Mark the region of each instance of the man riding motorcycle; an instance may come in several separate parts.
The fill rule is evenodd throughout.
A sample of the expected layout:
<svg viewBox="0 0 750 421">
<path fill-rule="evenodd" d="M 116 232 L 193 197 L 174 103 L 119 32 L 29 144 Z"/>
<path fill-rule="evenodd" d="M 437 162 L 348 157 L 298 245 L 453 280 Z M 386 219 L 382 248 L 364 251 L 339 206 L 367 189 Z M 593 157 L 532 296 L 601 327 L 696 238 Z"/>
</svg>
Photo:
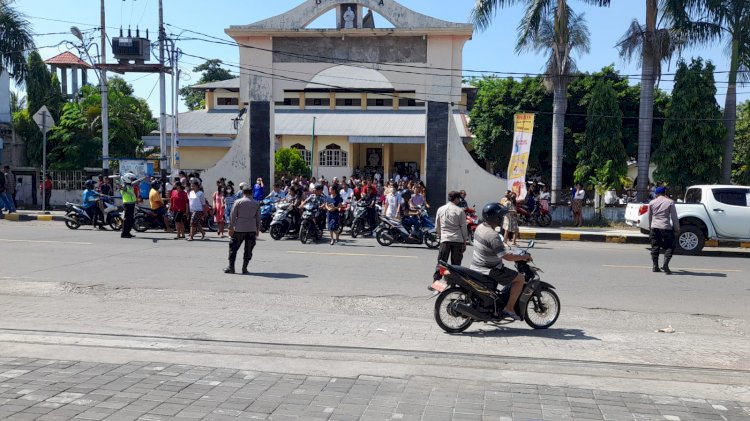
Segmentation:
<svg viewBox="0 0 750 421">
<path fill-rule="evenodd" d="M 504 246 L 502 237 L 494 230 L 500 226 L 508 209 L 497 203 L 488 203 L 483 209 L 482 214 L 484 222 L 477 227 L 474 236 L 474 249 L 470 269 L 485 274 L 501 285 L 505 286 L 511 284 L 510 298 L 502 313 L 504 317 L 517 321 L 522 319 L 513 311 L 516 302 L 523 291 L 524 281 L 524 275 L 504 266 L 503 260 L 511 262 L 522 261 L 531 261 L 530 254 L 522 255 L 511 254 Z"/>
<path fill-rule="evenodd" d="M 325 203 L 325 199 L 323 196 L 323 185 L 317 183 L 314 188 L 314 193 L 306 198 L 298 207 L 301 211 L 305 204 L 310 203 L 314 203 L 316 207 L 321 208 L 321 212 L 320 212 L 316 221 L 316 226 L 317 224 L 319 230 L 323 231 L 325 226 L 324 224 L 325 218 L 325 213 L 322 209 L 322 205 Z"/>
<path fill-rule="evenodd" d="M 97 203 L 101 195 L 94 189 L 96 184 L 94 180 L 87 180 L 85 183 L 85 189 L 82 195 L 82 207 L 90 218 L 94 227 L 98 225 L 100 230 L 107 230 L 104 226 L 104 215 Z"/>
</svg>

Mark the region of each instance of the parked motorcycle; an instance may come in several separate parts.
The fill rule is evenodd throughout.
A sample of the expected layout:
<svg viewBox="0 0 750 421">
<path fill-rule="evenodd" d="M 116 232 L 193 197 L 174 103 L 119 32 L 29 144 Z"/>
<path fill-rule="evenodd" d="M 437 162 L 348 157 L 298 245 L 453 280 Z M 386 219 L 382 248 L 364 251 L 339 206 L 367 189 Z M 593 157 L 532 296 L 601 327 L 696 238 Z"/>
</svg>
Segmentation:
<svg viewBox="0 0 750 421">
<path fill-rule="evenodd" d="M 83 225 L 93 225 L 92 219 L 81 205 L 76 203 L 66 202 L 66 208 L 65 223 L 68 228 L 74 230 L 79 228 Z M 101 201 L 104 205 L 104 220 L 105 224 L 109 225 L 112 230 L 119 231 L 122 229 L 123 221 L 119 208 L 114 203 L 112 197 L 106 196 L 101 196 Z"/>
<path fill-rule="evenodd" d="M 292 235 L 296 232 L 298 228 L 292 217 L 292 212 L 297 212 L 294 208 L 292 203 L 286 202 L 280 202 L 276 204 L 276 211 L 270 224 L 270 236 L 275 240 L 279 240 L 288 235 Z"/>
<path fill-rule="evenodd" d="M 268 231 L 273 220 L 273 216 L 276 210 L 275 203 L 274 199 L 266 198 L 261 203 L 261 222 L 260 231 L 264 233 Z"/>
<path fill-rule="evenodd" d="M 306 244 L 311 241 L 313 242 L 322 238 L 322 232 L 319 227 L 318 222 L 321 216 L 321 208 L 315 203 L 309 202 L 304 205 L 300 224 L 299 235 L 299 239 L 302 244 Z"/>
<path fill-rule="evenodd" d="M 135 211 L 133 226 L 136 231 L 142 233 L 148 231 L 149 229 L 166 230 L 164 219 L 162 216 L 157 215 L 153 209 L 145 206 L 137 205 Z M 174 221 L 172 215 L 168 213 L 168 218 L 170 227 L 174 227 Z"/>
<path fill-rule="evenodd" d="M 352 228 L 353 220 L 354 222 L 354 217 L 351 203 L 345 203 L 341 205 L 339 213 L 339 223 L 338 234 L 341 234 L 345 228 Z"/>
<path fill-rule="evenodd" d="M 380 217 L 381 223 L 376 232 L 376 238 L 379 244 L 383 246 L 390 246 L 395 243 L 408 244 L 420 244 L 424 243 L 429 249 L 435 249 L 439 247 L 439 240 L 436 233 L 434 224 L 430 218 L 426 209 L 423 207 L 418 210 L 419 214 L 415 217 L 411 217 L 410 225 L 418 223 L 420 227 L 419 230 L 410 230 L 410 227 L 405 226 L 403 222 L 395 219 L 382 216 Z"/>
<path fill-rule="evenodd" d="M 516 206 L 516 210 L 520 224 L 530 225 L 535 222 L 538 226 L 545 227 L 551 225 L 552 219 L 549 211 L 541 206 L 537 206 L 531 212 L 524 206 Z"/>
<path fill-rule="evenodd" d="M 351 228 L 351 233 L 353 238 L 356 238 L 366 232 L 367 222 L 367 214 L 368 208 L 367 206 L 368 202 L 364 200 L 359 200 L 361 201 L 354 202 L 352 211 L 353 217 Z M 370 227 L 370 231 L 374 229 L 374 227 Z"/>
<path fill-rule="evenodd" d="M 434 316 L 437 323 L 447 333 L 459 333 L 465 330 L 475 321 L 495 324 L 508 323 L 503 317 L 501 312 L 507 303 L 510 296 L 510 284 L 498 292 L 493 279 L 483 274 L 464 267 L 451 265 L 441 260 L 438 266 L 441 279 L 433 282 L 429 289 L 435 292 L 436 300 L 434 310 Z M 561 307 L 559 298 L 551 284 L 541 281 L 540 277 L 541 269 L 530 262 L 518 261 L 516 265 L 517 270 L 525 276 L 525 286 L 514 308 L 515 313 L 525 320 L 528 325 L 535 329 L 546 329 L 553 325 L 559 317 Z M 519 252 L 528 254 L 528 249 L 535 245 L 532 240 L 528 248 Z"/>
</svg>

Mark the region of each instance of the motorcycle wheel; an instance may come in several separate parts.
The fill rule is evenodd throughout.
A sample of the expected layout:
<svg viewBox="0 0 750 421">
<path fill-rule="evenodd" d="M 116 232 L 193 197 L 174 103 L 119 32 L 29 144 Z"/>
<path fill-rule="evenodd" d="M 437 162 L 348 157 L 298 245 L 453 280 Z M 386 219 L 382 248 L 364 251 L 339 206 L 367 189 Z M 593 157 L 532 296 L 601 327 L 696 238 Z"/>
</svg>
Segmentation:
<svg viewBox="0 0 750 421">
<path fill-rule="evenodd" d="M 269 230 L 270 222 L 271 221 L 265 220 L 261 220 L 261 222 L 260 231 L 263 233 L 267 232 Z"/>
<path fill-rule="evenodd" d="M 280 240 L 284 237 L 284 233 L 281 228 L 282 226 L 281 224 L 277 224 L 270 227 L 270 236 L 275 240 Z"/>
<path fill-rule="evenodd" d="M 141 233 L 145 232 L 149 229 L 150 225 L 143 217 L 136 217 L 133 223 L 133 227 L 137 232 Z"/>
<path fill-rule="evenodd" d="M 69 213 L 66 217 L 65 224 L 68 228 L 73 230 L 77 230 L 81 225 L 76 214 L 72 213 Z"/>
<path fill-rule="evenodd" d="M 357 220 L 352 227 L 351 233 L 353 238 L 356 238 L 364 232 L 364 220 Z"/>
<path fill-rule="evenodd" d="M 307 244 L 308 240 L 312 238 L 313 232 L 312 234 L 312 229 L 309 222 L 308 221 L 304 221 L 301 226 L 300 228 L 299 235 L 299 239 L 302 244 Z"/>
<path fill-rule="evenodd" d="M 536 221 L 539 226 L 544 227 L 551 225 L 552 219 L 550 215 L 548 214 L 541 214 L 537 216 Z"/>
<path fill-rule="evenodd" d="M 438 249 L 440 244 L 438 239 L 434 233 L 426 233 L 425 235 L 424 242 L 426 246 L 430 249 Z"/>
<path fill-rule="evenodd" d="M 553 325 L 559 317 L 560 311 L 560 300 L 556 293 L 552 290 L 547 288 L 543 288 L 538 295 L 534 294 L 530 299 L 527 304 L 525 315 L 525 320 L 528 325 L 535 329 L 546 329 Z"/>
<path fill-rule="evenodd" d="M 114 231 L 121 231 L 123 226 L 123 221 L 121 217 L 120 216 L 116 216 L 112 218 L 109 224 L 110 228 Z"/>
<path fill-rule="evenodd" d="M 434 315 L 436 321 L 439 327 L 448 333 L 460 333 L 467 329 L 473 322 L 471 319 L 467 318 L 453 310 L 453 303 L 457 301 L 467 304 L 471 304 L 469 301 L 465 291 L 461 288 L 453 287 L 441 293 L 436 300 L 435 304 Z"/>
<path fill-rule="evenodd" d="M 376 239 L 379 244 L 386 247 L 391 246 L 394 242 L 393 236 L 390 233 L 387 229 L 381 229 L 376 232 Z"/>
</svg>

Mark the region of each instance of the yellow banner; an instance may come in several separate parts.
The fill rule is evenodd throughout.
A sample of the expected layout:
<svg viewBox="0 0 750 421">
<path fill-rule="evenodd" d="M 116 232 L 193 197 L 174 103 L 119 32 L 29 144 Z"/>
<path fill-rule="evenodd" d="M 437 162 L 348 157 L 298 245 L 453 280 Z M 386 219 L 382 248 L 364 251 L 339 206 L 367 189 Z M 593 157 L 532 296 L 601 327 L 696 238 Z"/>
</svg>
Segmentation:
<svg viewBox="0 0 750 421">
<path fill-rule="evenodd" d="M 535 114 L 526 113 L 528 114 L 517 114 L 514 118 L 514 139 L 512 152 L 508 168 L 508 189 L 516 193 L 518 200 L 523 200 L 527 194 L 526 183 L 526 174 L 528 167 L 528 161 L 533 133 L 534 121 Z"/>
</svg>

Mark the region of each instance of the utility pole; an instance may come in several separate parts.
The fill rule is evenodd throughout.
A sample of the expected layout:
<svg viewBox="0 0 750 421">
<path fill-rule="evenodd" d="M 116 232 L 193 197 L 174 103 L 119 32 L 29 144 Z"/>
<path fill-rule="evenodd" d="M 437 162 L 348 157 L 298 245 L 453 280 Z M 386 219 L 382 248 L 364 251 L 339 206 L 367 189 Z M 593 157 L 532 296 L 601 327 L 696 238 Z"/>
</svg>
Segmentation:
<svg viewBox="0 0 750 421">
<path fill-rule="evenodd" d="M 100 73 L 101 112 L 102 128 L 102 168 L 103 176 L 107 177 L 109 174 L 109 132 L 108 109 L 108 92 L 106 68 L 106 47 L 107 43 L 106 30 L 105 7 L 105 0 L 100 0 L 101 17 L 101 29 L 100 60 L 101 66 Z"/>
<path fill-rule="evenodd" d="M 311 162 L 311 177 L 315 177 L 315 173 L 314 170 L 316 153 L 315 144 L 315 135 L 316 121 L 316 117 L 313 117 L 312 131 L 311 144 L 312 153 Z"/>
<path fill-rule="evenodd" d="M 179 142 L 179 122 L 178 118 L 179 112 L 179 79 L 180 75 L 179 66 L 179 57 L 180 51 L 173 45 L 172 75 L 173 81 L 172 90 L 173 88 L 172 106 L 173 112 L 172 137 L 171 147 L 172 167 L 172 174 L 174 175 L 179 169 L 179 155 L 177 150 L 177 146 Z"/>
<path fill-rule="evenodd" d="M 166 36 L 163 18 L 163 0 L 159 0 L 158 10 L 159 26 L 159 61 L 161 66 L 159 75 L 160 95 L 160 160 L 161 178 L 165 179 L 167 175 L 167 168 L 166 151 L 167 147 L 166 140 L 166 80 L 164 68 L 165 62 L 165 50 Z M 162 183 L 164 196 L 166 193 L 166 183 Z"/>
</svg>

